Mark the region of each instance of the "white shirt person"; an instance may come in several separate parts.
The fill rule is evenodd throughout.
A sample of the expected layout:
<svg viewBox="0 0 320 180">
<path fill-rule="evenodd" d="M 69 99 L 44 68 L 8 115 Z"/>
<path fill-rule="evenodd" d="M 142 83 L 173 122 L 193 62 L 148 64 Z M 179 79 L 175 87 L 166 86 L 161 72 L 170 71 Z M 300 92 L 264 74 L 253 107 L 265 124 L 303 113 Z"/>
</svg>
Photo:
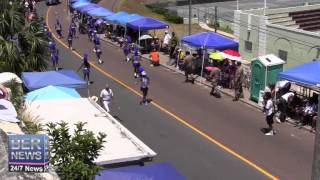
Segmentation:
<svg viewBox="0 0 320 180">
<path fill-rule="evenodd" d="M 108 83 L 102 91 L 101 90 L 100 96 L 100 100 L 103 105 L 105 109 L 108 113 L 110 112 L 109 105 L 111 103 L 111 99 L 112 100 L 114 95 L 112 90 L 109 86 Z"/>
</svg>

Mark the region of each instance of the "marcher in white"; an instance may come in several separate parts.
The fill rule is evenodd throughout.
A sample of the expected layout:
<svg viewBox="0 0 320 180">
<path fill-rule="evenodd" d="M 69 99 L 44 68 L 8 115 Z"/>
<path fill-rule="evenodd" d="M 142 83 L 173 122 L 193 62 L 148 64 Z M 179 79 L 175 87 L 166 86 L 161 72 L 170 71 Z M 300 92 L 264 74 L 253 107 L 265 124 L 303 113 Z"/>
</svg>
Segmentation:
<svg viewBox="0 0 320 180">
<path fill-rule="evenodd" d="M 114 95 L 112 90 L 111 89 L 107 83 L 105 87 L 101 92 L 100 95 L 100 99 L 101 105 L 102 103 L 105 109 L 108 113 L 110 112 L 109 105 L 111 103 L 111 99 L 112 100 Z"/>
</svg>

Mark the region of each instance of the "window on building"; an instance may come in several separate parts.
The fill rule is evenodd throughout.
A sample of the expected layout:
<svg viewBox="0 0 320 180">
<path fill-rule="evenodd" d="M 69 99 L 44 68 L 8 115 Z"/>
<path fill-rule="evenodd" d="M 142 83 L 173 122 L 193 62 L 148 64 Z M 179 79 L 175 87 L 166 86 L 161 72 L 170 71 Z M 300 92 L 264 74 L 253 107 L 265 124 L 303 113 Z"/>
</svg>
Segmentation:
<svg viewBox="0 0 320 180">
<path fill-rule="evenodd" d="M 278 57 L 283 60 L 286 61 L 287 61 L 287 58 L 288 52 L 283 50 L 279 50 L 278 53 Z"/>
<path fill-rule="evenodd" d="M 246 51 L 250 51 L 251 53 L 252 49 L 252 42 L 250 41 L 245 41 L 245 49 Z"/>
</svg>

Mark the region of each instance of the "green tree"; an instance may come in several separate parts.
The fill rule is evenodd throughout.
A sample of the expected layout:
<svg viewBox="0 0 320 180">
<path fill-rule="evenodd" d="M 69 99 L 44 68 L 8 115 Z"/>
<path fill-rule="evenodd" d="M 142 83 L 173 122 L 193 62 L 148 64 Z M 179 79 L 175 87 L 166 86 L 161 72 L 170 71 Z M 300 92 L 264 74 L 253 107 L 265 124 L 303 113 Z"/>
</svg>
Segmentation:
<svg viewBox="0 0 320 180">
<path fill-rule="evenodd" d="M 45 33 L 41 28 L 42 20 L 37 19 L 31 22 L 27 22 L 25 19 L 25 9 L 21 3 L 16 0 L 8 1 L 10 0 L 0 0 L 0 68 L 0 72 L 7 71 L 13 72 L 19 74 L 24 71 L 40 71 L 46 69 L 47 65 L 46 59 L 49 57 L 48 44 Z"/>
<path fill-rule="evenodd" d="M 66 122 L 61 122 L 57 124 L 51 123 L 47 124 L 48 129 L 47 129 L 49 137 L 50 149 L 50 163 L 57 167 L 58 171 L 57 172 L 61 177 L 62 179 L 71 180 L 89 180 L 94 179 L 95 176 L 101 168 L 93 162 L 99 155 L 105 141 L 106 134 L 100 133 L 96 138 L 92 132 L 85 129 L 84 128 L 85 123 L 78 122 L 74 131 L 74 135 L 72 137 L 69 133 L 69 128 Z"/>
</svg>

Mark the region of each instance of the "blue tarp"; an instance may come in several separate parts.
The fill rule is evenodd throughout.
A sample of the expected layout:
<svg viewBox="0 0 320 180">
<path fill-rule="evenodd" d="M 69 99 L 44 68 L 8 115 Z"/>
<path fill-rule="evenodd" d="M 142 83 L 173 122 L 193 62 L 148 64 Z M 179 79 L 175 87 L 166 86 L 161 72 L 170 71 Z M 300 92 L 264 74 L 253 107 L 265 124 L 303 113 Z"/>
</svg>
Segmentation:
<svg viewBox="0 0 320 180">
<path fill-rule="evenodd" d="M 46 86 L 48 87 L 41 88 L 28 93 L 27 94 L 25 97 L 26 102 L 27 101 L 42 100 L 48 100 L 67 99 L 72 99 L 81 98 L 81 97 L 77 91 L 75 89 L 71 88 L 62 87 L 56 86 Z"/>
<path fill-rule="evenodd" d="M 56 71 L 36 72 L 23 72 L 22 75 L 22 79 L 26 88 L 31 91 L 33 90 L 42 88 L 51 85 L 66 87 L 73 88 L 84 88 L 88 85 L 87 84 L 75 71 L 71 70 L 59 70 L 61 71 Z"/>
<path fill-rule="evenodd" d="M 80 8 L 75 8 L 82 13 L 88 12 L 88 11 L 96 9 L 100 7 L 99 5 L 92 3 L 82 6 L 78 7 Z"/>
<path fill-rule="evenodd" d="M 145 18 L 140 19 L 127 23 L 127 27 L 129 27 L 136 30 L 146 30 L 159 29 L 163 29 L 168 28 L 168 26 L 167 24 L 163 22 L 152 18 L 147 17 L 143 17 Z"/>
<path fill-rule="evenodd" d="M 128 13 L 121 11 L 119 12 L 118 12 L 112 15 L 105 17 L 103 18 L 108 21 L 114 22 L 118 19 L 122 19 L 121 18 L 128 15 Z"/>
<path fill-rule="evenodd" d="M 295 82 L 302 85 L 313 86 L 319 85 L 320 83 L 320 61 L 312 61 L 314 62 L 309 62 L 289 69 L 286 71 L 280 73 L 279 75 L 279 79 L 284 79 L 290 81 Z"/>
<path fill-rule="evenodd" d="M 118 168 L 107 170 L 100 171 L 101 176 L 97 176 L 96 175 L 95 180 L 141 180 L 185 180 L 187 179 L 181 175 L 174 167 L 167 163 L 155 163 L 157 164 L 153 164 L 144 166 L 138 166 L 128 167 Z"/>
<path fill-rule="evenodd" d="M 98 7 L 100 8 L 93 9 L 87 12 L 87 14 L 91 15 L 89 16 L 98 17 L 104 17 L 109 16 L 114 14 L 114 13 L 102 7 Z"/>
<path fill-rule="evenodd" d="M 231 39 L 225 37 L 221 35 L 211 32 L 203 32 L 199 33 L 188 36 L 183 37 L 181 41 L 186 44 L 190 45 L 191 46 L 207 49 L 211 49 L 222 50 L 229 49 L 238 50 L 238 43 Z"/>
<path fill-rule="evenodd" d="M 138 14 L 131 14 L 127 16 L 126 16 L 123 18 L 119 20 L 118 19 L 118 23 L 124 26 L 129 22 L 130 22 L 144 18 L 145 17 Z"/>
<path fill-rule="evenodd" d="M 77 2 L 76 2 L 71 5 L 73 9 L 74 7 L 76 9 L 77 8 L 81 8 L 79 7 L 84 6 L 92 3 L 85 1 L 79 1 Z"/>
<path fill-rule="evenodd" d="M 90 2 L 87 0 L 70 0 L 71 3 L 82 2 Z"/>
</svg>

